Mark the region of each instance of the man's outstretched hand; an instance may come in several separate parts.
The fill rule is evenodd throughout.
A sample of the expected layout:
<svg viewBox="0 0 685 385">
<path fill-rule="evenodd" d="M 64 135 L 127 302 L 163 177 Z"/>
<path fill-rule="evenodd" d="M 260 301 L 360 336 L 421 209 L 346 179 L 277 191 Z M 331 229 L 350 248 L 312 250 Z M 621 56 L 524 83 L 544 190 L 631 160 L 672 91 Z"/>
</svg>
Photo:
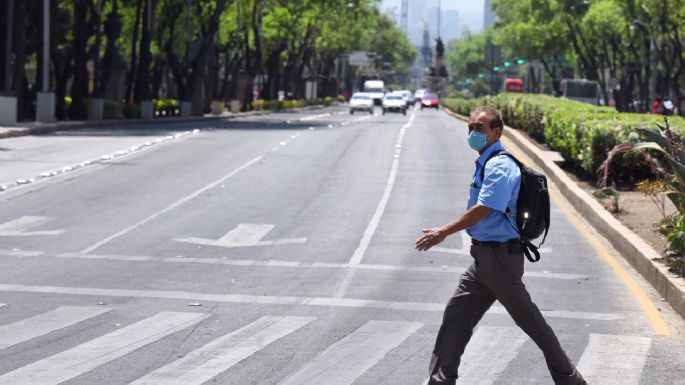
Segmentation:
<svg viewBox="0 0 685 385">
<path fill-rule="evenodd" d="M 417 240 L 415 244 L 415 248 L 420 251 L 424 251 L 429 249 L 434 246 L 442 242 L 446 237 L 446 233 L 439 228 L 428 228 L 422 230 L 424 234 Z"/>
</svg>

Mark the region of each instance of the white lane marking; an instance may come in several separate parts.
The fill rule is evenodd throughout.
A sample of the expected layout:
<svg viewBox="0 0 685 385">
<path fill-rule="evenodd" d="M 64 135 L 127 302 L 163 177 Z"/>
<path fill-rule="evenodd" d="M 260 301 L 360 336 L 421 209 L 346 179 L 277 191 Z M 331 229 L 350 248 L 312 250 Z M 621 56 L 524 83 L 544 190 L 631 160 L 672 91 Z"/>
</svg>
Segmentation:
<svg viewBox="0 0 685 385">
<path fill-rule="evenodd" d="M 131 385 L 201 385 L 277 340 L 305 326 L 316 319 L 312 317 L 290 317 L 264 316 L 258 320 L 240 329 L 225 335 L 191 352 L 185 356 L 146 375 L 131 383 Z"/>
<path fill-rule="evenodd" d="M 471 237 L 464 231 L 459 232 L 461 235 L 462 245 L 460 249 L 449 248 L 441 247 L 432 247 L 429 251 L 460 255 L 470 255 Z M 553 251 L 549 248 L 540 248 L 539 251 L 542 254 L 550 253 Z"/>
<path fill-rule="evenodd" d="M 370 308 L 394 310 L 425 311 L 443 311 L 445 305 L 441 303 L 415 302 L 403 302 L 363 299 L 347 298 L 251 295 L 229 294 L 211 294 L 179 291 L 116 289 L 27 285 L 5 284 L 0 284 L 0 292 L 22 292 L 116 297 L 149 298 L 191 300 L 211 302 L 283 305 L 291 305 L 358 308 Z M 609 321 L 623 318 L 620 314 L 606 313 L 595 313 L 564 311 L 541 311 L 545 317 Z M 502 306 L 493 306 L 487 313 L 494 314 L 508 314 Z"/>
<path fill-rule="evenodd" d="M 475 385 L 493 385 L 500 375 L 515 357 L 528 338 L 519 328 L 509 327 L 491 327 L 483 326 L 478 328 L 466 347 L 459 370 L 459 383 Z"/>
<path fill-rule="evenodd" d="M 110 311 L 112 309 L 100 307 L 78 307 L 64 306 L 32 317 L 9 324 L 0 326 L 0 349 L 3 349 L 78 323 Z"/>
<path fill-rule="evenodd" d="M 324 114 L 313 115 L 304 117 L 299 119 L 299 121 L 309 121 L 319 119 L 325 117 L 331 116 L 331 113 L 322 113 Z"/>
<path fill-rule="evenodd" d="M 269 241 L 261 241 L 275 226 L 272 224 L 240 224 L 218 240 L 192 237 L 173 240 L 180 242 L 228 248 L 245 247 L 264 246 L 301 243 L 306 242 L 307 238 L 295 238 L 281 239 Z"/>
<path fill-rule="evenodd" d="M 427 251 L 429 251 L 459 255 L 470 255 L 470 249 L 464 250 L 463 248 L 461 249 L 450 248 L 440 247 L 432 247 L 432 248 Z M 548 254 L 552 253 L 552 249 L 550 248 L 542 248 L 538 250 L 541 254 Z"/>
<path fill-rule="evenodd" d="M 5 236 L 5 237 L 45 235 L 58 235 L 64 233 L 64 230 L 34 231 L 27 231 L 28 229 L 40 226 L 52 220 L 53 218 L 42 216 L 22 216 L 22 217 L 0 224 L 0 237 Z"/>
<path fill-rule="evenodd" d="M 129 227 L 118 232 L 108 237 L 101 241 L 82 250 L 82 253 L 89 253 L 109 242 L 128 233 L 129 232 L 151 221 L 164 214 L 189 201 L 209 190 L 224 182 L 250 166 L 262 160 L 264 156 L 259 156 L 242 165 L 236 169 L 217 180 L 207 185 L 156 213 L 151 215 Z"/>
<path fill-rule="evenodd" d="M 460 232 L 461 233 L 462 245 L 461 251 L 465 253 L 466 255 L 470 255 L 470 252 L 471 238 L 464 229 Z"/>
<path fill-rule="evenodd" d="M 369 321 L 351 334 L 332 345 L 295 373 L 284 380 L 278 385 L 349 385 L 384 358 L 387 353 L 398 346 L 423 326 L 421 323 L 388 321 Z"/>
<path fill-rule="evenodd" d="M 0 384 L 14 385 L 19 384 L 46 385 L 58 384 L 94 369 L 106 363 L 124 356 L 144 346 L 198 323 L 207 318 L 207 314 L 197 313 L 162 312 L 151 317 L 121 329 L 89 341 L 75 347 L 38 361 L 0 376 Z"/>
<path fill-rule="evenodd" d="M 589 384 L 616 385 L 639 385 L 642 374 L 651 345 L 652 339 L 647 337 L 616 335 L 590 334 L 589 342 L 578 364 L 578 370 Z"/>
<path fill-rule="evenodd" d="M 358 246 L 349 262 L 351 264 L 359 264 L 363 258 L 366 251 L 377 228 L 381 218 L 389 200 L 392 191 L 394 186 L 399 165 L 399 159 L 394 159 L 392 163 L 391 169 L 384 192 L 373 216 L 368 225 Z M 398 141 L 401 145 L 401 141 L 404 135 L 404 131 L 411 126 L 415 118 L 416 113 L 413 113 L 408 122 L 400 131 Z"/>
<path fill-rule="evenodd" d="M 317 262 L 309 264 L 296 261 L 266 260 L 254 260 L 192 257 L 165 257 L 143 256 L 111 255 L 84 254 L 78 253 L 64 253 L 57 255 L 57 258 L 77 259 L 111 260 L 141 262 L 156 262 L 182 264 L 202 264 L 236 266 L 251 267 L 265 267 L 306 268 L 349 269 L 364 270 L 410 272 L 420 272 L 462 274 L 468 267 L 452 266 L 407 266 L 395 265 L 363 264 L 353 265 L 345 263 L 329 263 Z M 551 279 L 571 280 L 588 278 L 590 275 L 584 275 L 564 273 L 556 273 L 545 271 L 539 272 L 525 272 L 524 276 L 529 277 Z M 41 256 L 39 254 L 29 256 Z"/>
<path fill-rule="evenodd" d="M 26 251 L 20 250 L 16 249 L 18 250 L 0 250 L 0 255 L 7 256 L 28 257 L 34 257 L 42 255 L 43 253 L 39 251 Z"/>
</svg>

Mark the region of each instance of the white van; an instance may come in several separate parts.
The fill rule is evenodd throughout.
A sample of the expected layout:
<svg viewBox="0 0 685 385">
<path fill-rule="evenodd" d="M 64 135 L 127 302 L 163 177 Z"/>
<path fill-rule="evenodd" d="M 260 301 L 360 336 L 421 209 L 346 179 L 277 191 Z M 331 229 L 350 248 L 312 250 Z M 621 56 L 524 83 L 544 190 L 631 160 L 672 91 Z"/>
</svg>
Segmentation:
<svg viewBox="0 0 685 385">
<path fill-rule="evenodd" d="M 364 93 L 367 93 L 373 100 L 375 105 L 380 105 L 385 93 L 385 83 L 381 80 L 368 80 L 364 82 Z"/>
</svg>

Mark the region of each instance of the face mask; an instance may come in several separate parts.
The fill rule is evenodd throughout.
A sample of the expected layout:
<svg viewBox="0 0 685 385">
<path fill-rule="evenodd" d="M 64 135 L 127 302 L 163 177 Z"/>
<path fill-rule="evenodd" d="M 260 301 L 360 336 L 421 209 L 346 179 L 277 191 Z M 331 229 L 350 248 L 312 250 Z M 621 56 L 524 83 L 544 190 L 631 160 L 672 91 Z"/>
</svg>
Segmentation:
<svg viewBox="0 0 685 385">
<path fill-rule="evenodd" d="M 468 136 L 467 140 L 470 147 L 475 151 L 479 151 L 483 149 L 487 143 L 487 137 L 485 133 L 478 132 L 472 131 Z"/>
</svg>

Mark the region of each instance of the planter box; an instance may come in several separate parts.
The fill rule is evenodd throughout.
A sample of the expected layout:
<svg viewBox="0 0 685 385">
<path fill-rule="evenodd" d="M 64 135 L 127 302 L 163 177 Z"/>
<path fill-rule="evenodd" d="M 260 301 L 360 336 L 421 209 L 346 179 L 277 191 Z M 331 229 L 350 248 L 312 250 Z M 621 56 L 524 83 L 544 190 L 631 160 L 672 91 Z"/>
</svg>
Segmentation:
<svg viewBox="0 0 685 385">
<path fill-rule="evenodd" d="M 211 113 L 214 115 L 221 115 L 223 112 L 224 107 L 222 101 L 212 101 L 211 104 Z"/>
<path fill-rule="evenodd" d="M 181 117 L 186 118 L 191 117 L 192 115 L 192 102 L 188 101 L 181 101 Z"/>
<path fill-rule="evenodd" d="M 92 121 L 100 121 L 104 119 L 104 99 L 94 98 L 96 99 L 90 99 L 90 102 L 88 114 L 88 119 Z"/>
<path fill-rule="evenodd" d="M 152 102 L 153 101 L 146 100 L 145 101 L 141 101 L 141 118 L 149 120 L 154 118 L 154 106 Z"/>
<path fill-rule="evenodd" d="M 230 112 L 233 113 L 239 113 L 240 111 L 240 101 L 238 100 L 231 100 L 230 105 Z"/>
<path fill-rule="evenodd" d="M 0 124 L 8 124 L 12 125 L 17 123 L 17 101 L 16 97 L 12 96 L 0 96 Z"/>
</svg>

